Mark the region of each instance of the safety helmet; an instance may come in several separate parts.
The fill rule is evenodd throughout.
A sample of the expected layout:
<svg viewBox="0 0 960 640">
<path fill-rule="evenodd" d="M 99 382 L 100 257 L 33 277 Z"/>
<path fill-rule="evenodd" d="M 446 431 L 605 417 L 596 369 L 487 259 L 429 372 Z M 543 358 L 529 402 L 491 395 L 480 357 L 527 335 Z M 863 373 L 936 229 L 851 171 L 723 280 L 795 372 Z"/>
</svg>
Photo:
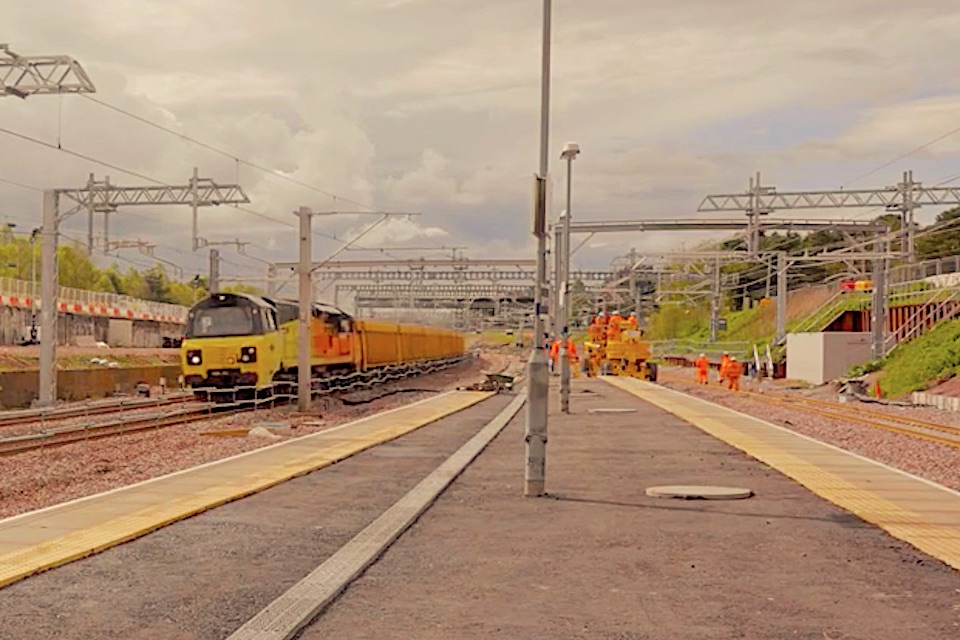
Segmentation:
<svg viewBox="0 0 960 640">
<path fill-rule="evenodd" d="M 702 353 L 698 356 L 702 358 L 706 356 L 704 355 L 706 354 Z"/>
</svg>

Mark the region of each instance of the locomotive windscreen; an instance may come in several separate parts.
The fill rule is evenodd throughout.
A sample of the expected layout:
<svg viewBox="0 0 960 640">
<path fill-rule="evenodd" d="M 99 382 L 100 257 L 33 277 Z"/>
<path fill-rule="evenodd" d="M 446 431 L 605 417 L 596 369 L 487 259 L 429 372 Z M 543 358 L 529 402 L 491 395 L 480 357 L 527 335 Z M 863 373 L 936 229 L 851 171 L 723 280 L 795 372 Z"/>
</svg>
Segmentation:
<svg viewBox="0 0 960 640">
<path fill-rule="evenodd" d="M 187 325 L 186 338 L 226 337 L 263 334 L 264 325 L 269 325 L 269 321 L 264 321 L 262 314 L 270 312 L 266 309 L 262 309 L 250 300 L 240 297 L 219 294 L 199 304 L 189 313 Z"/>
</svg>

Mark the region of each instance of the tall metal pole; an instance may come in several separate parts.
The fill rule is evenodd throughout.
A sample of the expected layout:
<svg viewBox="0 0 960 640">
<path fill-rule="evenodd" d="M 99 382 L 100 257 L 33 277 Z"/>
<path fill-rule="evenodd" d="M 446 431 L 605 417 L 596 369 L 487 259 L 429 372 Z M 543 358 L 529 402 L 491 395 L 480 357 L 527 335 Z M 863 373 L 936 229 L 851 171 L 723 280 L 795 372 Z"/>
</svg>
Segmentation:
<svg viewBox="0 0 960 640">
<path fill-rule="evenodd" d="M 874 359 L 882 358 L 885 354 L 885 332 L 887 299 L 886 290 L 886 260 L 878 259 L 873 262 L 873 272 L 874 287 L 871 319 L 872 327 L 871 354 Z"/>
<path fill-rule="evenodd" d="M 92 256 L 94 244 L 94 188 L 95 186 L 94 175 L 92 172 L 89 176 L 87 188 L 88 190 L 88 223 L 87 254 Z"/>
<path fill-rule="evenodd" d="M 209 260 L 209 278 L 208 287 L 211 294 L 215 293 L 219 291 L 219 273 L 220 253 L 218 249 L 210 249 Z"/>
<path fill-rule="evenodd" d="M 104 252 L 108 252 L 109 242 L 109 221 L 110 211 L 106 209 L 103 213 L 104 216 L 103 221 L 103 246 Z"/>
<path fill-rule="evenodd" d="M 312 398 L 310 349 L 311 345 L 312 289 L 311 269 L 312 265 L 311 226 L 312 211 L 307 207 L 301 207 L 298 212 L 299 218 L 299 256 L 298 277 L 299 293 L 298 352 L 298 408 L 300 412 L 310 412 Z"/>
<path fill-rule="evenodd" d="M 550 72 L 551 18 L 552 0 L 544 0 L 542 46 L 540 158 L 534 230 L 537 236 L 537 267 L 534 308 L 533 344 L 528 366 L 528 390 L 525 432 L 525 462 L 524 495 L 528 497 L 538 497 L 543 495 L 545 490 L 545 474 L 548 406 L 548 382 L 547 360 L 543 350 L 542 301 L 546 267 L 546 224 L 549 137 Z"/>
<path fill-rule="evenodd" d="M 562 216 L 553 227 L 552 245 L 553 259 L 553 285 L 550 289 L 550 315 L 551 321 L 550 332 L 552 336 L 557 336 L 561 333 L 562 327 L 562 322 L 560 314 L 560 292 L 559 283 L 561 282 L 562 264 L 563 229 L 562 222 L 563 218 Z"/>
<path fill-rule="evenodd" d="M 711 303 L 710 330 L 710 342 L 716 342 L 718 338 L 719 322 L 719 317 L 721 302 L 721 280 L 720 261 L 718 257 L 715 262 L 712 275 Z"/>
<path fill-rule="evenodd" d="M 271 264 L 267 268 L 267 288 L 268 296 L 272 298 L 276 296 L 278 287 L 277 278 L 277 270 L 276 266 Z"/>
<path fill-rule="evenodd" d="M 192 250 L 195 251 L 199 248 L 198 220 L 198 202 L 199 198 L 198 187 L 198 168 L 194 167 L 192 176 L 189 183 L 191 194 L 192 224 Z"/>
<path fill-rule="evenodd" d="M 786 336 L 786 325 L 788 272 L 787 253 L 782 251 L 777 253 L 777 287 L 776 310 L 776 340 L 778 343 L 783 341 Z"/>
<path fill-rule="evenodd" d="M 566 209 L 563 224 L 564 230 L 562 247 L 563 251 L 562 262 L 562 303 L 560 308 L 561 336 L 560 365 L 561 369 L 561 379 L 560 392 L 562 413 L 570 413 L 569 403 L 571 378 L 569 351 L 567 342 L 569 337 L 569 323 L 571 306 L 570 295 L 571 254 L 570 249 L 570 227 L 572 215 L 572 167 L 575 156 L 573 153 L 565 154 L 567 162 Z"/>
<path fill-rule="evenodd" d="M 56 360 L 57 344 L 58 291 L 57 254 L 59 212 L 58 207 L 59 194 L 55 191 L 49 190 L 43 192 L 43 226 L 41 234 L 41 319 L 39 392 L 39 403 L 43 406 L 55 405 L 57 398 Z"/>
</svg>

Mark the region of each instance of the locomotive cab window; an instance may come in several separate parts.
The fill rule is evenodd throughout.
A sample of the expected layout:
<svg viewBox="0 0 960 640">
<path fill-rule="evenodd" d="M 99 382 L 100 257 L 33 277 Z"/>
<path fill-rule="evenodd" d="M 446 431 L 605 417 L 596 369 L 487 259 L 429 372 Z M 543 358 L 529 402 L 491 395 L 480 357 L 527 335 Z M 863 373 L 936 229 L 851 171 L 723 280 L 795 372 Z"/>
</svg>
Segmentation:
<svg viewBox="0 0 960 640">
<path fill-rule="evenodd" d="M 218 294 L 201 303 L 190 312 L 187 323 L 186 338 L 224 337 L 263 334 L 265 325 L 259 305 L 249 299 L 229 294 Z"/>
</svg>

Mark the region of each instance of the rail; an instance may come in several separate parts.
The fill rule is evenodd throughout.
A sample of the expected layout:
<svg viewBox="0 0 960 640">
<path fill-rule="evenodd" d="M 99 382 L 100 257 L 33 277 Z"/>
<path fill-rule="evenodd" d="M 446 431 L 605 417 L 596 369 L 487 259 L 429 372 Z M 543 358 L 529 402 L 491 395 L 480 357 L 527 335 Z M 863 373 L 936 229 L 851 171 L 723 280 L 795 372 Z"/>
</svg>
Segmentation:
<svg viewBox="0 0 960 640">
<path fill-rule="evenodd" d="M 139 412 L 134 415 L 124 415 L 99 423 L 44 429 L 31 433 L 0 438 L 0 455 L 11 455 L 42 448 L 104 437 L 189 423 L 217 416 L 225 416 L 266 406 L 272 407 L 296 401 L 295 385 L 287 383 L 275 383 L 265 387 L 240 387 L 227 390 L 216 388 L 195 388 L 207 401 L 217 397 L 221 400 L 204 402 L 195 407 L 185 406 L 148 413 Z M 442 370 L 463 362 L 468 356 L 457 357 L 417 362 L 406 365 L 393 365 L 373 370 L 334 376 L 313 378 L 311 385 L 313 397 L 373 388 L 389 382 Z"/>
<path fill-rule="evenodd" d="M 689 340 L 662 340 L 650 342 L 653 357 L 662 357 L 680 355 L 688 355 L 704 353 L 709 356 L 720 356 L 726 352 L 736 356 L 743 355 L 752 355 L 752 344 L 745 341 L 723 342 L 700 342 Z"/>
</svg>

